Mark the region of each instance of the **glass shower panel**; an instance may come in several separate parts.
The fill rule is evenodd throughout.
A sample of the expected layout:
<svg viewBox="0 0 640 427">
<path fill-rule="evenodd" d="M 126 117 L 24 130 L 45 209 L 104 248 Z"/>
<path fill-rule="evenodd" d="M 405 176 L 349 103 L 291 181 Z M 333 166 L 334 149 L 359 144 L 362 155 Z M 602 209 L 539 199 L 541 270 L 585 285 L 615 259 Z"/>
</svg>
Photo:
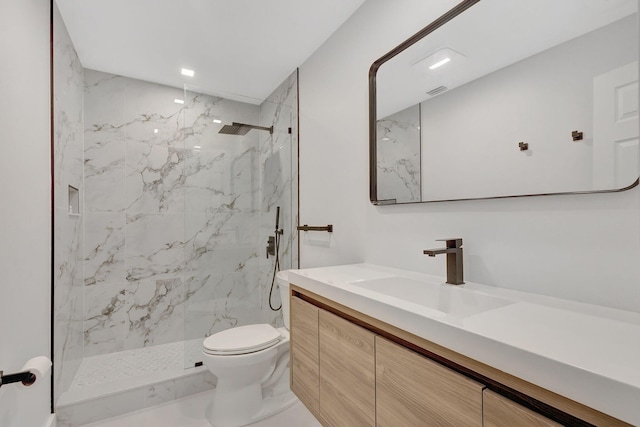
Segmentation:
<svg viewBox="0 0 640 427">
<path fill-rule="evenodd" d="M 202 340 L 208 336 L 233 327 L 257 323 L 269 323 L 275 326 L 283 326 L 281 310 L 271 311 L 269 297 L 275 265 L 275 256 L 265 257 L 268 238 L 275 235 L 275 224 L 278 207 L 280 212 L 278 228 L 282 230 L 278 252 L 280 269 L 296 268 L 298 264 L 298 207 L 297 72 L 293 72 L 266 100 L 260 103 L 236 101 L 202 94 L 192 87 L 185 91 L 184 126 L 185 152 L 184 186 L 185 190 L 185 266 L 184 271 L 185 309 L 185 368 L 192 368 L 201 360 Z M 234 122 L 257 126 L 243 135 L 219 134 L 221 128 Z M 280 306 L 280 294 L 275 284 L 271 304 L 276 308 Z"/>
<path fill-rule="evenodd" d="M 185 264 L 184 273 L 185 305 L 185 368 L 194 367 L 200 360 L 201 347 L 204 337 L 234 326 L 260 322 L 260 295 L 257 291 L 259 264 L 259 183 L 259 133 L 264 131 L 253 130 L 244 135 L 218 134 L 222 126 L 234 122 L 258 124 L 260 110 L 257 105 L 224 99 L 187 90 L 185 94 L 185 167 L 184 176 L 185 198 Z"/>
<path fill-rule="evenodd" d="M 265 246 L 270 236 L 276 237 L 276 216 L 278 216 L 278 229 L 283 231 L 278 237 L 277 260 L 281 270 L 292 268 L 294 255 L 297 255 L 297 232 L 295 228 L 297 222 L 292 214 L 297 211 L 297 197 L 294 197 L 294 163 L 298 157 L 294 153 L 293 122 L 294 117 L 292 105 L 267 100 L 261 107 L 261 119 L 273 124 L 274 130 L 272 135 L 261 136 L 261 166 L 261 241 Z M 261 311 L 264 316 L 262 322 L 269 323 L 275 326 L 283 326 L 281 310 L 275 311 L 271 309 L 280 307 L 280 297 L 277 284 L 273 283 L 273 292 L 269 301 L 270 290 L 274 279 L 276 256 L 265 257 L 264 249 L 260 254 L 260 269 Z"/>
</svg>

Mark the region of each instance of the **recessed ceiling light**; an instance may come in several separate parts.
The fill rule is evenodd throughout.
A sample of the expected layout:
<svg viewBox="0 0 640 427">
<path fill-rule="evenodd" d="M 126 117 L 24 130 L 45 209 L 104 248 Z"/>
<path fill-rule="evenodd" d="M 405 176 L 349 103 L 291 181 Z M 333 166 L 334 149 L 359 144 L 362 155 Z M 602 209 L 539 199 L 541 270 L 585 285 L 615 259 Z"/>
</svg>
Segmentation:
<svg viewBox="0 0 640 427">
<path fill-rule="evenodd" d="M 184 100 L 180 99 L 174 99 L 174 102 L 177 104 L 184 104 Z"/>
<path fill-rule="evenodd" d="M 387 137 L 384 137 L 380 140 L 384 141 L 388 141 L 391 139 Z"/>
<path fill-rule="evenodd" d="M 192 148 L 196 149 L 200 149 L 202 147 L 198 145 L 196 145 Z"/>
<path fill-rule="evenodd" d="M 451 58 L 447 57 L 437 62 L 430 66 L 429 67 L 430 71 L 431 70 L 435 69 L 451 61 Z"/>
<path fill-rule="evenodd" d="M 193 77 L 194 75 L 194 71 L 189 69 L 183 68 L 181 70 L 181 74 L 186 76 Z"/>
<path fill-rule="evenodd" d="M 213 123 L 219 124 L 222 123 L 222 120 L 218 119 L 213 119 Z"/>
<path fill-rule="evenodd" d="M 158 129 L 154 129 L 154 133 L 156 134 L 160 131 Z"/>
<path fill-rule="evenodd" d="M 450 48 L 442 48 L 414 62 L 413 67 L 417 68 L 419 72 L 430 71 L 439 72 L 441 67 L 442 67 L 446 64 L 451 64 L 442 69 L 448 69 L 454 65 L 458 65 L 465 59 L 464 55 Z"/>
</svg>

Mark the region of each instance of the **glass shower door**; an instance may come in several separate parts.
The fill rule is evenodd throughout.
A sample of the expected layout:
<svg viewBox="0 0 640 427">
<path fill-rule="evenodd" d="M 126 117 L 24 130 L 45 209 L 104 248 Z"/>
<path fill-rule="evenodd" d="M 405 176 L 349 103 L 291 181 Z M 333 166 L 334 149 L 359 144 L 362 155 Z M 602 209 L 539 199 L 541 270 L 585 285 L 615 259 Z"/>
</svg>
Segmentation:
<svg viewBox="0 0 640 427">
<path fill-rule="evenodd" d="M 237 325 L 260 322 L 259 307 L 259 296 L 256 291 L 258 275 L 259 197 L 259 164 L 258 131 L 251 131 L 245 135 L 227 135 L 218 133 L 222 126 L 234 122 L 254 124 L 258 122 L 258 106 L 198 93 L 194 91 L 185 91 L 185 106 L 185 289 L 185 368 L 191 368 L 201 361 L 202 340 L 207 336 Z"/>
<path fill-rule="evenodd" d="M 275 236 L 276 215 L 279 207 L 279 229 L 283 230 L 279 240 L 278 256 L 280 268 L 287 269 L 297 265 L 297 130 L 297 78 L 295 72 L 273 95 L 259 105 L 203 95 L 187 90 L 185 114 L 185 232 L 185 367 L 192 367 L 201 361 L 202 339 L 215 333 L 237 326 L 259 323 L 269 323 L 279 327 L 283 324 L 281 310 L 271 311 L 268 300 L 275 264 L 275 256 L 266 257 L 266 248 L 269 236 Z M 253 129 L 244 135 L 219 134 L 220 128 L 234 122 L 243 123 L 273 130 Z M 280 307 L 280 298 L 276 285 L 272 297 L 272 306 Z"/>
</svg>

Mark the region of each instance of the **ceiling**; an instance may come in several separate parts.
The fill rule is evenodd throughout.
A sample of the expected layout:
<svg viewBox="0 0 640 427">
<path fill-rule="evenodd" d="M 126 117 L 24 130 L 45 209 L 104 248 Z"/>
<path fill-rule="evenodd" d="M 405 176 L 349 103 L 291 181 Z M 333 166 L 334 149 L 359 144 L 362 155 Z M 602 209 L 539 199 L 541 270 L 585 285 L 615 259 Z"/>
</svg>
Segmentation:
<svg viewBox="0 0 640 427">
<path fill-rule="evenodd" d="M 95 0 L 56 0 L 83 67 L 181 88 L 186 84 L 193 90 L 247 102 L 260 103 L 290 74 L 310 56 L 366 0 Z M 182 67 L 196 71 L 194 77 L 185 77 L 180 74 Z"/>
<path fill-rule="evenodd" d="M 535 54 L 609 24 L 637 12 L 638 0 L 491 0 L 480 2 L 381 66 L 377 75 L 378 118 L 384 117 L 431 98 L 426 92 L 441 86 L 448 88 L 448 92 L 457 87 Z M 421 60 L 436 55 L 443 47 L 463 55 L 434 71 L 427 69 L 429 64 L 420 64 Z"/>
</svg>

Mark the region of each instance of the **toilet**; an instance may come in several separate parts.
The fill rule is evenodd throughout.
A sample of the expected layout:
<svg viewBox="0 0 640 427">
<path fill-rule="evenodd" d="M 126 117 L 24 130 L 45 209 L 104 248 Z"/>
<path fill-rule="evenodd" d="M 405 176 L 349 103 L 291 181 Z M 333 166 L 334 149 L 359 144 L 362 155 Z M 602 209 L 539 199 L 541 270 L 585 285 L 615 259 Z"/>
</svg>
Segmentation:
<svg viewBox="0 0 640 427">
<path fill-rule="evenodd" d="M 282 309 L 285 327 L 276 328 L 268 324 L 255 324 L 231 328 L 212 335 L 203 341 L 203 363 L 217 378 L 217 385 L 212 402 L 207 409 L 207 418 L 213 427 L 240 427 L 255 422 L 284 410 L 296 402 L 296 398 L 289 388 L 289 287 L 287 271 L 280 271 L 276 276 L 282 302 Z"/>
</svg>

